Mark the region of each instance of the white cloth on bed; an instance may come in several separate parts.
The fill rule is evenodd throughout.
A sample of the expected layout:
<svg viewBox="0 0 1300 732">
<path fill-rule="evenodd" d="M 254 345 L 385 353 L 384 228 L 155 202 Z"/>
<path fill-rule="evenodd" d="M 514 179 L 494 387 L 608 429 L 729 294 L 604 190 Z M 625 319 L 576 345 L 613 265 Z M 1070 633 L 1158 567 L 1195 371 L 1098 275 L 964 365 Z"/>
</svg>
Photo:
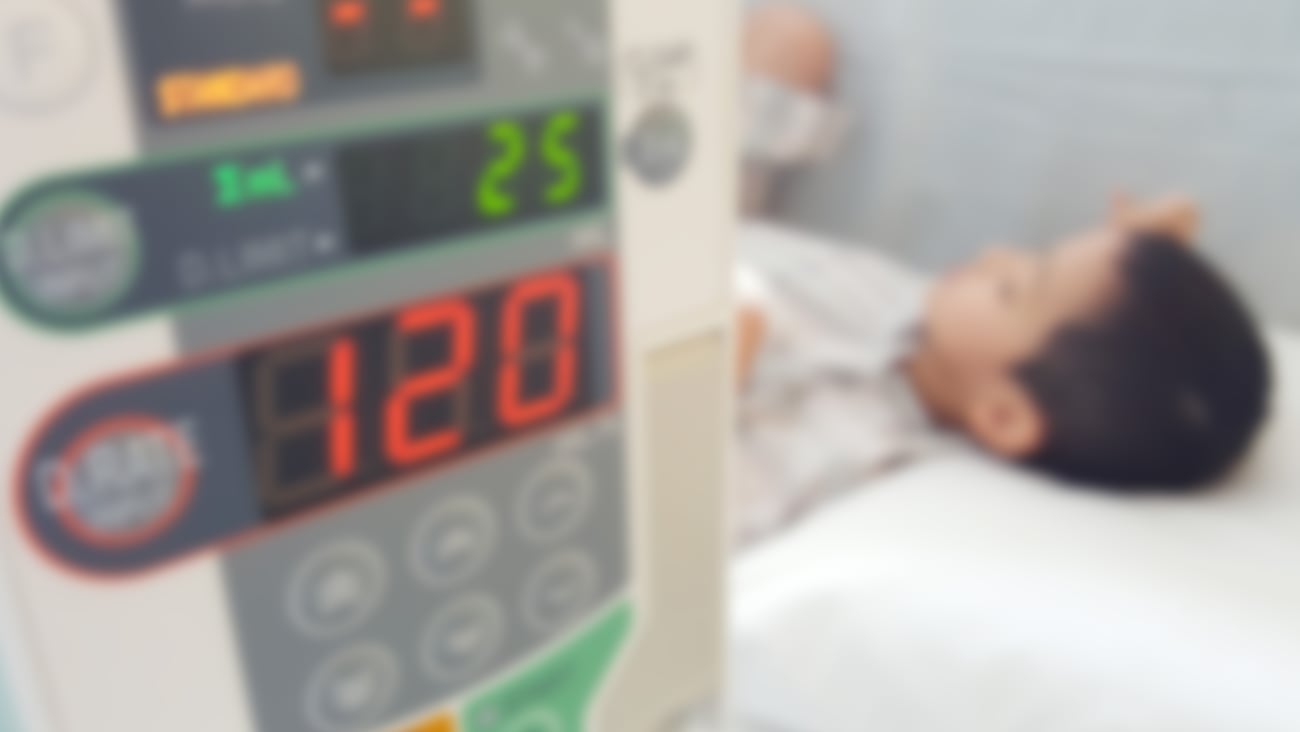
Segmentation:
<svg viewBox="0 0 1300 732">
<path fill-rule="evenodd" d="M 1291 732 L 1300 729 L 1300 627 L 1300 587 L 1295 502 L 1280 499 L 1278 488 L 1295 492 L 1295 444 L 1269 440 L 1288 459 L 1290 474 L 1275 475 L 1273 486 L 1238 485 L 1195 498 L 1130 499 L 1075 490 L 975 455 L 945 456 L 892 473 L 819 510 L 791 530 L 745 553 L 732 576 L 730 648 L 733 717 L 787 732 L 862 732 L 866 730 L 1005 732 Z"/>
<path fill-rule="evenodd" d="M 785 526 L 817 504 L 868 477 L 910 461 L 941 444 L 935 430 L 898 365 L 915 345 L 927 285 L 923 277 L 869 251 L 809 242 L 774 228 L 752 227 L 741 244 L 738 285 L 742 298 L 759 305 L 767 315 L 768 331 L 739 408 L 739 473 L 734 500 L 738 544 L 748 544 Z"/>
</svg>

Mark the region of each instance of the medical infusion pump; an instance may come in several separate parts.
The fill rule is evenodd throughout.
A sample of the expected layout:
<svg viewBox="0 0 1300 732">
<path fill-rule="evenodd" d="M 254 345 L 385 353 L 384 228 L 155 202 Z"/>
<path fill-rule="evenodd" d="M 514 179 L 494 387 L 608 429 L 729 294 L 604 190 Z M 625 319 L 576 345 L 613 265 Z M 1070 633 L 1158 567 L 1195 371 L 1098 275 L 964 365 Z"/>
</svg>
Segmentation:
<svg viewBox="0 0 1300 732">
<path fill-rule="evenodd" d="M 717 692 L 721 675 L 722 510 L 730 391 L 728 294 L 733 180 L 734 6 L 681 0 L 0 0 L 0 460 L 8 498 L 0 511 L 0 729 L 45 732 L 654 732 Z"/>
</svg>

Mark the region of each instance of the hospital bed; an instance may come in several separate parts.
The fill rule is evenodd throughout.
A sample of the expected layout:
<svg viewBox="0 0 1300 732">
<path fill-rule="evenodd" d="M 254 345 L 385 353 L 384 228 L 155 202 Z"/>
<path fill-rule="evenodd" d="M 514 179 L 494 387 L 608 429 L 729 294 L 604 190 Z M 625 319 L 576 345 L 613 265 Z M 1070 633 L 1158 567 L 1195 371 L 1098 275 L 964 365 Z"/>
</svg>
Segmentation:
<svg viewBox="0 0 1300 732">
<path fill-rule="evenodd" d="M 1082 491 L 970 454 L 947 455 L 868 482 L 742 556 L 733 570 L 731 617 L 731 689 L 736 728 L 795 732 L 945 732 L 1092 732 L 1126 730 L 1147 732 L 1290 731 L 1300 727 L 1300 499 L 1300 458 L 1292 447 L 1300 441 L 1300 337 L 1277 328 L 1269 333 L 1278 387 L 1271 419 L 1252 457 L 1220 487 L 1192 498 L 1127 498 Z M 751 227 L 743 236 L 771 235 L 766 227 Z"/>
</svg>

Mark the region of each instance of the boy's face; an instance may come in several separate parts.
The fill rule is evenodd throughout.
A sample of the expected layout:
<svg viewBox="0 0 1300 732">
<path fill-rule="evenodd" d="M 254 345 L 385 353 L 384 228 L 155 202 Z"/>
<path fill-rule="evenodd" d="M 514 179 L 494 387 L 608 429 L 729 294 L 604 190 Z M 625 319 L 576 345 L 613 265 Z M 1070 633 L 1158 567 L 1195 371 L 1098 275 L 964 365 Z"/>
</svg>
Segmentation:
<svg viewBox="0 0 1300 732">
<path fill-rule="evenodd" d="M 1076 235 L 1043 252 L 994 248 L 938 281 L 929 301 L 925 321 L 927 347 L 943 360 L 950 378 L 959 379 L 965 389 L 977 388 L 982 383 L 1007 377 L 1019 365 L 1041 350 L 1061 327 L 1085 320 L 1102 310 L 1118 285 L 1118 266 L 1126 238 L 1121 230 L 1107 227 Z"/>
<path fill-rule="evenodd" d="M 1045 426 L 1037 408 L 1016 377 L 1016 369 L 1042 350 L 1061 328 L 1099 316 L 1121 287 L 1120 265 L 1132 234 L 1138 230 L 1159 231 L 1188 242 L 1195 236 L 1198 220 L 1196 206 L 1188 199 L 1174 197 L 1143 207 L 1120 201 L 1106 225 L 1069 237 L 1044 252 L 995 248 L 938 281 L 930 297 L 924 322 L 926 336 L 919 358 L 928 361 L 946 391 L 943 415 L 986 447 L 1009 458 L 1023 458 L 1036 451 L 1045 438 Z"/>
<path fill-rule="evenodd" d="M 993 250 L 943 278 L 933 289 L 926 313 L 926 338 L 919 358 L 930 364 L 932 380 L 943 381 L 944 401 L 938 411 L 986 449 L 1011 460 L 1024 459 L 1038 451 L 1048 437 L 1047 421 L 1017 376 L 1017 368 L 1048 345 L 1048 341 L 1065 326 L 1096 317 L 1114 295 L 1119 285 L 1119 265 L 1129 238 L 1121 227 L 1107 226 L 1069 238 L 1044 252 Z"/>
</svg>

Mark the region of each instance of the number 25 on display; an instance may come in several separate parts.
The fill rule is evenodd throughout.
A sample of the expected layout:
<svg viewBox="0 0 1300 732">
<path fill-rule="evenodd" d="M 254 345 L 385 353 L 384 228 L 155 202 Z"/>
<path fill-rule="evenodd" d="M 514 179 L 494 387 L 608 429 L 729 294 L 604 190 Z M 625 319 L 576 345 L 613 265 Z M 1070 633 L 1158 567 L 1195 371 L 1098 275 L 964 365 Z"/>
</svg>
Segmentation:
<svg viewBox="0 0 1300 732">
<path fill-rule="evenodd" d="M 497 154 L 488 164 L 478 180 L 477 195 L 479 212 L 486 218 L 505 218 L 515 213 L 520 204 L 518 195 L 507 188 L 525 168 L 531 155 L 529 136 L 524 124 L 509 120 L 500 120 L 487 127 L 487 139 L 497 148 Z M 571 144 L 571 137 L 580 131 L 582 120 L 577 112 L 567 111 L 550 115 L 542 127 L 538 146 L 541 160 L 552 175 L 541 192 L 545 205 L 556 207 L 570 203 L 582 194 L 585 182 L 584 166 L 581 155 Z"/>
</svg>

